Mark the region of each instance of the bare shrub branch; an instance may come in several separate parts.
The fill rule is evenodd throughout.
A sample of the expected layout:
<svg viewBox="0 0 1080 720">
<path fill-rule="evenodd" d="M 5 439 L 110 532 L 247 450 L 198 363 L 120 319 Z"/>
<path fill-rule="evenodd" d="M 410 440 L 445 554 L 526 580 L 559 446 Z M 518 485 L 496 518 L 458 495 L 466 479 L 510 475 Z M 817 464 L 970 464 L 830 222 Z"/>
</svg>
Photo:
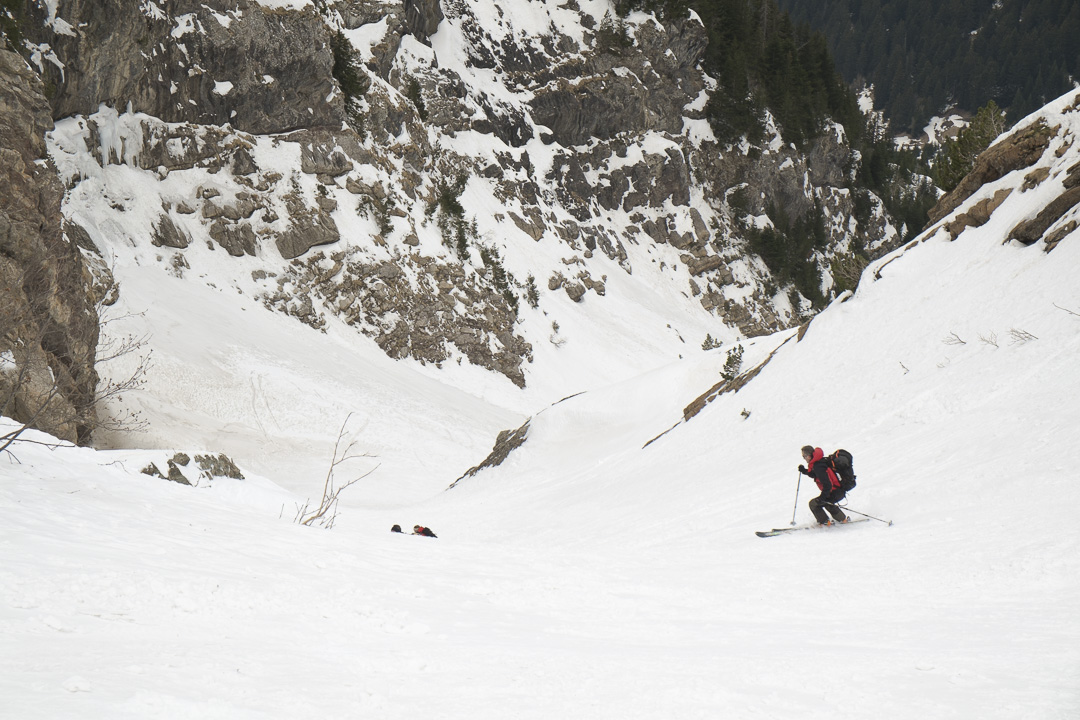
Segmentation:
<svg viewBox="0 0 1080 720">
<path fill-rule="evenodd" d="M 942 340 L 946 345 L 966 345 L 966 342 L 961 339 L 955 332 L 952 332 Z"/>
<path fill-rule="evenodd" d="M 112 321 L 108 312 L 117 297 L 118 287 L 111 272 L 102 266 L 95 275 L 92 297 L 98 330 L 97 339 L 84 347 L 67 343 L 54 323 L 50 322 L 40 268 L 27 269 L 9 278 L 0 295 L 6 315 L 0 319 L 0 414 L 16 419 L 22 425 L 0 437 L 0 452 L 9 452 L 13 442 L 28 442 L 23 433 L 30 428 L 77 428 L 79 443 L 88 440 L 95 429 L 138 430 L 144 426 L 137 412 L 126 410 L 109 413 L 104 411 L 106 403 L 122 400 L 122 394 L 142 386 L 150 364 L 151 353 L 141 356 L 134 371 L 124 379 L 100 381 L 95 370 L 101 365 L 140 352 L 148 342 L 146 337 L 127 336 L 111 338 L 100 335 L 100 329 Z M 91 389 L 90 383 L 78 379 L 77 368 L 90 368 L 96 381 Z M 33 441 L 53 447 L 67 447 L 66 441 L 55 445 Z"/>
<path fill-rule="evenodd" d="M 1022 329 L 1012 328 L 1009 332 L 1011 340 L 1010 339 L 1010 344 L 1023 344 L 1038 339 L 1036 336 Z"/>
<path fill-rule="evenodd" d="M 1054 307 L 1055 307 L 1074 316 L 1080 317 L 1080 313 L 1073 311 L 1061 306 L 1054 302 Z"/>
<path fill-rule="evenodd" d="M 560 328 L 557 321 L 552 321 L 552 332 L 548 340 L 556 347 L 561 348 L 566 342 L 565 338 L 560 337 L 559 334 Z"/>
<path fill-rule="evenodd" d="M 990 345 L 996 348 L 1000 347 L 999 346 L 998 339 L 996 333 L 991 332 L 986 336 L 979 334 L 979 340 L 986 345 Z"/>
<path fill-rule="evenodd" d="M 357 443 L 355 439 L 342 448 L 348 423 L 354 413 L 349 413 L 342 425 L 336 440 L 331 461 L 326 476 L 321 500 L 317 508 L 310 508 L 310 499 L 302 505 L 298 505 L 294 521 L 299 524 L 308 526 L 317 525 L 331 530 L 336 520 L 338 501 L 341 492 L 370 475 L 378 469 L 379 465 L 341 484 L 336 484 L 335 473 L 341 465 L 352 460 L 375 457 L 369 454 L 355 451 Z"/>
</svg>

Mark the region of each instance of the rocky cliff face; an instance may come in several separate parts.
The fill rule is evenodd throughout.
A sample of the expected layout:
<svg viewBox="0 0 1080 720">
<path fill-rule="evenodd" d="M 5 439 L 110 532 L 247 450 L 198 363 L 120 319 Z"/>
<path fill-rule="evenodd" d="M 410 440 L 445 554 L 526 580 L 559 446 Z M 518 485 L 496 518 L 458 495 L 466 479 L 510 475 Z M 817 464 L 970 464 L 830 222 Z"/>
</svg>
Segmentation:
<svg viewBox="0 0 1080 720">
<path fill-rule="evenodd" d="M 1027 210 L 1025 219 L 1008 230 L 1007 238 L 1028 245 L 1041 244 L 1048 253 L 1080 226 L 1080 148 L 1074 130 L 1080 116 L 1080 93 L 1069 93 L 1023 121 L 980 154 L 972 170 L 954 190 L 942 197 L 929 214 L 934 224 L 924 235 L 928 238 L 943 230 L 954 240 L 970 228 L 980 228 L 990 222 L 994 213 L 1006 203 L 1022 203 Z"/>
<path fill-rule="evenodd" d="M 50 88 L 54 118 L 93 114 L 102 103 L 122 111 L 129 107 L 168 122 L 231 126 L 254 133 L 273 133 L 321 125 L 339 125 L 344 116 L 343 103 L 331 76 L 333 60 L 324 19 L 311 7 L 299 12 L 284 12 L 252 2 L 202 2 L 193 0 L 130 3 L 123 0 L 79 0 L 56 3 L 26 3 L 28 37 L 45 40 L 50 49 L 41 63 L 43 79 Z"/>
<path fill-rule="evenodd" d="M 815 311 L 807 300 L 780 284 L 747 247 L 752 231 L 821 214 L 824 236 L 816 259 L 827 269 L 829 256 L 858 246 L 881 249 L 898 238 L 878 206 L 859 223 L 845 186 L 853 159 L 838 127 L 803 152 L 773 136 L 763 147 L 723 147 L 714 140 L 702 112 L 716 85 L 699 67 L 708 37 L 695 18 L 667 24 L 636 14 L 617 43 L 604 30 L 606 3 L 481 0 L 158 1 L 59 0 L 25 5 L 27 52 L 44 79 L 57 129 L 51 135 L 52 155 L 67 190 L 65 214 L 77 215 L 96 247 L 138 251 L 173 274 L 198 279 L 212 252 L 235 257 L 235 287 L 316 328 L 340 321 L 371 337 L 391 356 L 437 364 L 468 361 L 526 385 L 536 343 L 549 341 L 547 312 L 588 316 L 634 295 L 614 296 L 613 287 L 665 286 L 671 314 L 730 339 L 790 327 Z M 821 292 L 827 294 L 833 281 L 826 270 Z"/>
<path fill-rule="evenodd" d="M 91 277 L 74 242 L 67 236 L 60 210 L 64 191 L 47 156 L 45 135 L 53 125 L 41 80 L 18 54 L 0 49 L 0 402 L 2 414 L 69 441 L 87 442 L 94 423 L 93 402 L 97 379 L 94 364 L 98 335 L 98 318 L 94 307 Z"/>
</svg>

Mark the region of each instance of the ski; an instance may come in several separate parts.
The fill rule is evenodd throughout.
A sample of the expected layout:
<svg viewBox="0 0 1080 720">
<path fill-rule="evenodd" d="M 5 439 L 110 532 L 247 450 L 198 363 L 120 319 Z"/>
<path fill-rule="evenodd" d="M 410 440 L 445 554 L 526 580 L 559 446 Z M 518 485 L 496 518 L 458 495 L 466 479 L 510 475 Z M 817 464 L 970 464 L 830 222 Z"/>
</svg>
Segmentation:
<svg viewBox="0 0 1080 720">
<path fill-rule="evenodd" d="M 769 531 L 757 531 L 755 534 L 759 537 L 770 537 L 797 531 L 820 529 L 834 528 L 857 523 L 868 522 L 868 518 L 852 519 L 846 523 L 838 523 L 831 526 L 821 526 L 816 523 L 808 525 L 802 525 L 785 528 L 775 528 Z"/>
</svg>

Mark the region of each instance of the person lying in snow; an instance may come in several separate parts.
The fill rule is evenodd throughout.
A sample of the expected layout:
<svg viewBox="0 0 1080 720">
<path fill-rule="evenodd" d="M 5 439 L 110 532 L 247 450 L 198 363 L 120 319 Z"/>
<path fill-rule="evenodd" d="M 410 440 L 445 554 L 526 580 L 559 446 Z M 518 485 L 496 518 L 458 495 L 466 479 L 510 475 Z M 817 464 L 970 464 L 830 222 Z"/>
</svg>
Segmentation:
<svg viewBox="0 0 1080 720">
<path fill-rule="evenodd" d="M 400 526 L 401 525 L 394 524 L 391 529 L 391 532 L 396 533 L 401 533 L 403 532 Z"/>
<path fill-rule="evenodd" d="M 832 524 L 825 513 L 826 509 L 836 522 L 841 523 L 848 522 L 848 518 L 836 504 L 845 497 L 846 493 L 840 486 L 840 480 L 825 459 L 823 450 L 807 445 L 800 450 L 809 467 L 799 464 L 798 471 L 813 478 L 820 491 L 820 495 L 809 502 L 810 509 L 818 523 L 822 525 Z"/>
<path fill-rule="evenodd" d="M 415 525 L 413 529 L 413 535 L 421 535 L 429 537 L 436 538 L 437 536 L 428 528 L 419 525 Z"/>
</svg>

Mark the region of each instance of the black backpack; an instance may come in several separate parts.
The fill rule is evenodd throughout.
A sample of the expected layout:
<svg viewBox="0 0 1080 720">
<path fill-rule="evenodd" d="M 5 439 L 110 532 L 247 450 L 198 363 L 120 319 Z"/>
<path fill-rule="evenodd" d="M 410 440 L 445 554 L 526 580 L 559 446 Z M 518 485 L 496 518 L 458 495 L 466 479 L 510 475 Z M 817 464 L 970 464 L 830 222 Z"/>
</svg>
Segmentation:
<svg viewBox="0 0 1080 720">
<path fill-rule="evenodd" d="M 853 457 L 850 452 L 843 449 L 838 449 L 832 455 L 828 456 L 829 466 L 834 470 L 840 481 L 840 487 L 845 493 L 848 492 L 856 487 L 856 477 L 853 471 Z"/>
</svg>

